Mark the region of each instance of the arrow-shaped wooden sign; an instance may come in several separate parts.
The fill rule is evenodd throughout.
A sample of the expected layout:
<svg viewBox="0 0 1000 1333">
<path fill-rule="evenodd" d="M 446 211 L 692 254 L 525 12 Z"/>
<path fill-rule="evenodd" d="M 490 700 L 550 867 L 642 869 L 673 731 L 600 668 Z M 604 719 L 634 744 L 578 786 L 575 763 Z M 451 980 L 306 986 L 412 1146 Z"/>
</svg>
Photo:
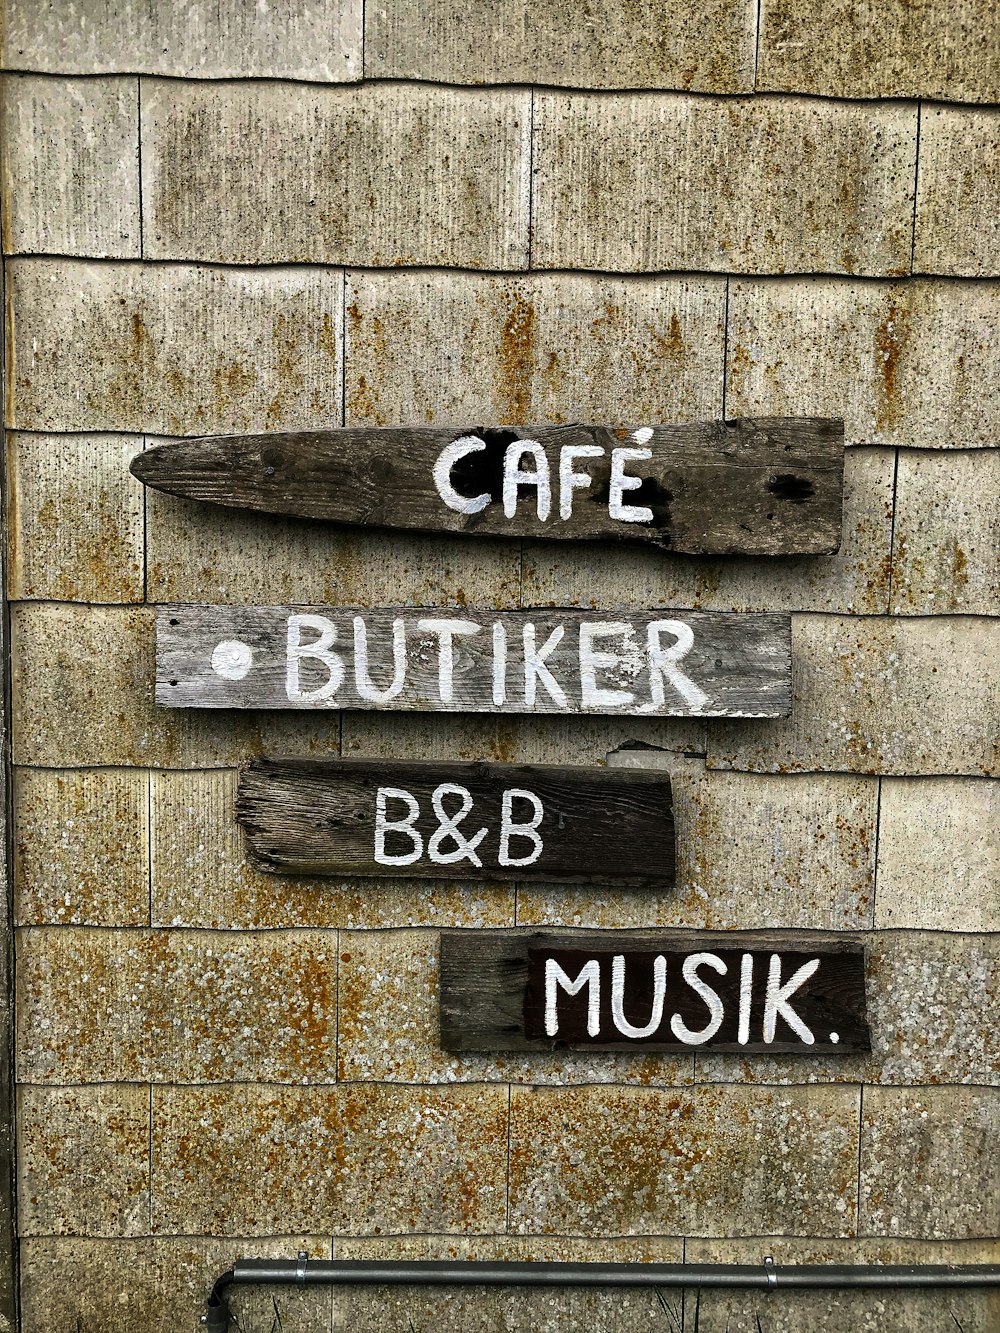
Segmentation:
<svg viewBox="0 0 1000 1333">
<path fill-rule="evenodd" d="M 843 471 L 843 423 L 836 419 L 762 418 L 704 423 L 626 427 L 576 425 L 537 427 L 367 428 L 190 439 L 154 447 L 135 457 L 131 471 L 146 485 L 186 498 L 239 508 L 359 525 L 489 536 L 638 540 L 668 551 L 693 554 L 820 554 L 836 552 L 840 544 Z"/>
</svg>

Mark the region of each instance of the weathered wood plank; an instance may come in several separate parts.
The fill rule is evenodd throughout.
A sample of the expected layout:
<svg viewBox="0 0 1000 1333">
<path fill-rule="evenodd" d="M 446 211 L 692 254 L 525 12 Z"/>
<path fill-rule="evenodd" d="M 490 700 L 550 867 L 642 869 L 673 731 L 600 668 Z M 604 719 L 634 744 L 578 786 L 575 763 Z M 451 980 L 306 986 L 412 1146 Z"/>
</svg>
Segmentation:
<svg viewBox="0 0 1000 1333">
<path fill-rule="evenodd" d="M 863 945 L 848 937 L 797 932 L 585 931 L 446 931 L 441 932 L 440 1024 L 442 1046 L 449 1051 L 519 1050 L 565 1048 L 693 1050 L 710 1046 L 716 1052 L 791 1054 L 845 1054 L 870 1049 L 865 1000 Z"/>
<path fill-rule="evenodd" d="M 594 883 L 608 880 L 634 887 L 674 883 L 674 842 L 670 782 L 665 772 L 471 763 L 268 758 L 255 761 L 241 772 L 235 813 L 247 836 L 251 861 L 265 871 L 325 875 L 469 879 L 481 871 L 492 879 Z"/>
<path fill-rule="evenodd" d="M 669 551 L 698 554 L 817 554 L 837 552 L 840 544 L 843 473 L 843 423 L 833 419 L 763 418 L 704 423 L 617 428 L 589 425 L 528 427 L 352 428 L 319 432 L 203 438 L 161 445 L 135 458 L 131 470 L 146 485 L 198 501 L 344 523 L 490 536 L 639 540 Z"/>
<path fill-rule="evenodd" d="M 158 609 L 156 702 L 169 707 L 303 709 L 330 708 L 457 712 L 756 717 L 787 717 L 791 708 L 790 617 L 782 615 L 652 611 L 625 614 L 560 610 L 504 612 L 400 608 L 253 607 L 176 605 Z"/>
</svg>

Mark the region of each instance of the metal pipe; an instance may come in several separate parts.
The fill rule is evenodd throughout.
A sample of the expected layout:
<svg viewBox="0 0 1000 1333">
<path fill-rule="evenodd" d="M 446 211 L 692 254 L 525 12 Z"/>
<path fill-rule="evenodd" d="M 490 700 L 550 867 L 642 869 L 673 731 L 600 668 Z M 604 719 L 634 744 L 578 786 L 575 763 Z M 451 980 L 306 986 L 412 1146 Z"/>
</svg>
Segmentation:
<svg viewBox="0 0 1000 1333">
<path fill-rule="evenodd" d="M 310 1260 L 303 1253 L 295 1260 L 245 1259 L 216 1279 L 202 1322 L 211 1333 L 225 1333 L 229 1326 L 228 1292 L 232 1286 L 257 1284 L 307 1286 L 322 1284 L 562 1287 L 652 1287 L 798 1289 L 974 1288 L 1000 1286 L 1000 1265 L 776 1265 L 769 1256 L 759 1265 L 703 1264 L 434 1261 Z"/>
</svg>

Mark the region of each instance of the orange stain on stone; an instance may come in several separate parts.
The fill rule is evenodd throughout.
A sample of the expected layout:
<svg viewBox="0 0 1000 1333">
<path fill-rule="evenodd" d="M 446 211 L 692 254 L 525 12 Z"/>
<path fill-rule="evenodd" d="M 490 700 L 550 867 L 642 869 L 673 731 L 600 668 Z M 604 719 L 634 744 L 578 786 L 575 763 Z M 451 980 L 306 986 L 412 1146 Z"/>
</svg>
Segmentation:
<svg viewBox="0 0 1000 1333">
<path fill-rule="evenodd" d="M 498 350 L 500 371 L 499 394 L 500 421 L 505 424 L 524 424 L 530 420 L 532 399 L 532 377 L 534 365 L 536 331 L 536 313 L 533 305 L 518 292 L 513 292 L 509 314 L 504 323 Z"/>
<path fill-rule="evenodd" d="M 900 419 L 903 407 L 899 392 L 899 371 L 911 314 L 895 301 L 891 301 L 886 318 L 879 323 L 874 336 L 877 367 L 876 393 L 878 401 L 876 407 L 876 427 L 879 433 L 896 425 Z"/>
</svg>

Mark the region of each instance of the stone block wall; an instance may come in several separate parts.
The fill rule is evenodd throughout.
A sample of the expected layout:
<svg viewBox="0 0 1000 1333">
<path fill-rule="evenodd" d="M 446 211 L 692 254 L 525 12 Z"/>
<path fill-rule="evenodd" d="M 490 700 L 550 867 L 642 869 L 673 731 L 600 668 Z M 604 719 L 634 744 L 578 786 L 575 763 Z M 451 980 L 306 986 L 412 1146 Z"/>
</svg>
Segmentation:
<svg viewBox="0 0 1000 1333">
<path fill-rule="evenodd" d="M 194 1327 L 210 1280 L 238 1256 L 442 1257 L 717 1262 L 998 1262 L 997 948 L 1000 799 L 1000 451 L 1000 26 L 990 0 L 868 8 L 811 0 L 459 4 L 446 0 L 284 0 L 277 4 L 8 0 L 3 11 L 2 172 L 5 273 L 6 568 L 10 615 L 17 1206 L 23 1333 L 173 1333 Z M 143 490 L 126 471 L 132 455 L 166 437 L 361 424 L 682 420 L 797 413 L 843 416 L 848 440 L 843 549 L 833 558 L 710 560 L 625 550 L 354 531 L 197 506 Z M 192 601 L 457 606 L 668 606 L 793 612 L 795 711 L 786 722 L 170 712 L 152 705 L 155 602 Z M 616 1054 L 452 1057 L 436 1041 L 438 928 L 517 925 L 813 928 L 861 932 L 868 948 L 872 1054 L 836 1060 Z M 237 765 L 258 753 L 635 763 L 635 745 L 675 781 L 678 888 L 660 893 L 450 882 L 330 882 L 269 877 L 249 867 L 231 813 Z M 367 1290 L 241 1293 L 236 1303 L 243 1333 L 527 1330 L 988 1333 L 1000 1324 L 1000 1302 L 985 1294 L 808 1294 Z"/>
</svg>

